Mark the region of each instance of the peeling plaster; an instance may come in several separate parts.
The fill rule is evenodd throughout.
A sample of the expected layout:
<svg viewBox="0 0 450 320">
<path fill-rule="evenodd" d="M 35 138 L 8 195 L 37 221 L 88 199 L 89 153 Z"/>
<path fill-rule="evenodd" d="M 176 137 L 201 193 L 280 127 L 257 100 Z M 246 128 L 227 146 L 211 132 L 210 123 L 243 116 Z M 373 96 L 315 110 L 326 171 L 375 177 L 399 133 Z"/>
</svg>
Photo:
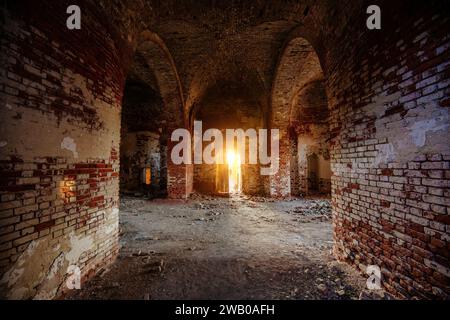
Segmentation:
<svg viewBox="0 0 450 320">
<path fill-rule="evenodd" d="M 77 147 L 77 146 L 74 140 L 70 137 L 65 137 L 61 143 L 61 148 L 64 149 L 71 151 L 73 154 L 74 158 L 78 158 L 78 152 L 76 151 Z"/>
<path fill-rule="evenodd" d="M 408 110 L 406 114 L 401 117 L 394 115 L 386 117 L 385 112 L 390 104 L 396 101 L 400 98 L 400 92 L 392 95 L 378 97 L 370 104 L 363 108 L 365 113 L 374 115 L 376 118 L 375 125 L 376 129 L 375 138 L 381 140 L 385 140 L 387 144 L 377 145 L 378 154 L 375 159 L 373 165 L 376 166 L 390 162 L 400 162 L 409 161 L 414 158 L 417 153 L 433 153 L 445 151 L 450 149 L 448 143 L 447 138 L 450 133 L 449 116 L 448 110 L 442 109 L 432 102 L 425 105 Z M 426 142 L 433 141 L 433 144 Z"/>
<path fill-rule="evenodd" d="M 67 270 L 70 265 L 79 266 L 82 270 L 84 265 L 80 265 L 80 259 L 82 259 L 84 254 L 97 250 L 97 243 L 102 242 L 104 237 L 111 239 L 118 239 L 118 221 L 119 209 L 114 207 L 100 212 L 106 217 L 103 224 L 96 232 L 91 235 L 77 234 L 75 230 L 56 241 L 49 236 L 30 242 L 28 246 L 22 254 L 18 257 L 16 262 L 5 272 L 0 280 L 0 286 L 5 296 L 1 296 L 2 299 L 52 299 L 56 297 L 65 286 L 67 275 Z"/>
<path fill-rule="evenodd" d="M 109 159 L 111 148 L 119 149 L 120 133 L 120 105 L 117 101 L 107 102 L 92 93 L 80 75 L 75 74 L 69 70 L 65 70 L 64 77 L 67 77 L 70 85 L 65 85 L 64 90 L 78 90 L 84 101 L 92 101 L 88 105 L 94 110 L 101 126 L 93 131 L 82 119 L 76 119 L 51 113 L 43 115 L 41 111 L 29 108 L 18 103 L 11 102 L 1 111 L 4 119 L 11 118 L 21 112 L 22 116 L 19 128 L 17 121 L 7 121 L 0 127 L 2 140 L 8 141 L 8 145 L 0 149 L 2 155 L 19 154 L 24 161 L 31 161 L 37 157 L 46 157 L 50 155 L 58 157 L 67 157 L 67 150 L 59 146 L 65 137 L 69 136 L 76 141 L 78 160 L 84 161 L 90 159 Z M 107 87 L 106 92 L 112 92 L 113 88 Z M 45 143 L 41 143 L 43 135 L 46 139 Z M 69 157 L 68 162 L 73 161 L 75 157 Z"/>
<path fill-rule="evenodd" d="M 66 259 L 69 263 L 70 264 L 74 264 L 78 262 L 78 260 L 82 253 L 91 249 L 93 245 L 93 239 L 90 237 L 78 237 L 74 235 L 74 233 L 73 233 L 71 234 L 70 235 L 70 245 L 71 249 L 66 255 Z"/>
<path fill-rule="evenodd" d="M 26 250 L 21 254 L 16 262 L 4 275 L 0 282 L 0 284 L 8 286 L 8 294 L 6 298 L 11 299 L 23 299 L 32 297 L 34 299 L 51 299 L 55 297 L 64 281 L 68 265 L 77 265 L 82 254 L 91 250 L 94 246 L 94 240 L 91 236 L 77 235 L 73 232 L 60 240 L 58 244 L 51 244 L 51 240 L 48 237 L 37 240 L 31 242 Z"/>
<path fill-rule="evenodd" d="M 73 73 L 69 71 L 69 77 L 72 81 L 71 85 L 68 86 L 64 88 L 66 92 L 66 93 L 70 94 L 70 92 L 74 87 L 79 89 L 81 91 L 85 101 L 89 104 L 92 105 L 95 103 L 95 99 L 93 94 L 89 88 L 88 90 L 87 83 L 87 78 L 79 74 Z"/>
<path fill-rule="evenodd" d="M 24 268 L 12 268 L 6 272 L 3 276 L 0 282 L 0 284 L 5 284 L 9 287 L 12 287 L 23 274 L 24 270 Z M 19 261 L 18 266 L 19 266 L 24 263 L 23 259 L 20 264 L 20 262 Z"/>
<path fill-rule="evenodd" d="M 444 130 L 448 128 L 448 124 L 442 124 L 438 125 L 436 119 L 431 119 L 415 122 L 412 126 L 409 133 L 414 143 L 417 147 L 424 147 L 426 140 L 426 134 L 430 132 L 434 132 Z"/>
<path fill-rule="evenodd" d="M 384 144 L 377 147 L 378 151 L 377 155 L 374 161 L 374 166 L 378 166 L 381 164 L 386 164 L 395 160 L 396 156 L 395 150 L 393 145 L 390 143 L 386 144 Z"/>
<path fill-rule="evenodd" d="M 115 231 L 118 230 L 118 224 L 117 220 L 114 220 L 114 222 L 110 224 L 105 224 L 104 226 L 104 230 L 105 234 L 109 235 Z M 119 209 L 117 208 L 113 208 L 112 213 L 112 217 L 118 217 L 119 213 Z"/>
<path fill-rule="evenodd" d="M 50 280 L 54 277 L 55 277 L 57 273 L 62 266 L 63 265 L 65 256 L 63 252 L 61 252 L 55 259 L 53 263 L 47 276 L 47 279 Z"/>
</svg>

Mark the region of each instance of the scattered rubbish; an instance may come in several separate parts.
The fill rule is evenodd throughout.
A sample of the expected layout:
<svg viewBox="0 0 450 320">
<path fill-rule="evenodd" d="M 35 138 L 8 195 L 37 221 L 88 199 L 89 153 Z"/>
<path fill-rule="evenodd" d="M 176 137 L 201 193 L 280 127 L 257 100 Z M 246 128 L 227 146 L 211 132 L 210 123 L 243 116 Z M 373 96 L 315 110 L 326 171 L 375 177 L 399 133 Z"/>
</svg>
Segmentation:
<svg viewBox="0 0 450 320">
<path fill-rule="evenodd" d="M 139 251 L 132 254 L 134 256 L 140 257 L 143 256 L 148 256 L 149 254 L 150 253 L 142 252 L 140 249 Z"/>
<path fill-rule="evenodd" d="M 359 300 L 395 300 L 395 297 L 388 293 L 383 290 L 373 290 L 365 289 L 363 290 L 362 290 L 359 296 Z"/>
<path fill-rule="evenodd" d="M 319 291 L 324 292 L 327 290 L 327 286 L 324 284 L 319 284 L 316 286 Z"/>
<path fill-rule="evenodd" d="M 120 231 L 124 234 L 120 240 L 121 249 L 119 258 L 109 271 L 102 272 L 81 291 L 75 294 L 79 297 L 116 298 L 132 296 L 137 299 L 152 300 L 166 297 L 173 292 L 182 296 L 185 290 L 183 285 L 187 275 L 195 275 L 206 286 L 220 274 L 230 283 L 239 287 L 243 272 L 248 280 L 245 285 L 251 293 L 256 292 L 255 298 L 262 297 L 297 299 L 358 299 L 367 279 L 348 271 L 346 266 L 334 261 L 328 262 L 332 257 L 328 250 L 333 243 L 330 228 L 319 221 L 331 218 L 331 205 L 327 199 L 305 199 L 272 203 L 263 197 L 234 196 L 230 199 L 201 197 L 197 200 L 189 200 L 187 204 L 176 206 L 171 203 L 157 203 L 139 199 L 127 198 L 121 201 Z M 240 262 L 221 259 L 226 252 L 241 257 L 242 253 L 247 254 Z M 322 229 L 330 235 L 313 242 L 308 239 Z M 277 247 L 266 247 L 274 227 L 282 233 L 273 235 Z M 263 283 L 268 288 L 263 292 L 259 283 Z M 147 214 L 149 207 L 154 213 Z M 295 218 L 301 223 L 293 223 Z M 312 223 L 302 225 L 304 221 Z M 264 236 L 264 243 L 259 242 Z M 135 217 L 132 212 L 139 213 Z"/>
<path fill-rule="evenodd" d="M 304 205 L 296 207 L 292 210 L 285 211 L 295 216 L 294 221 L 304 222 L 319 221 L 327 221 L 331 220 L 332 216 L 332 207 L 330 201 L 326 200 L 307 200 Z"/>
<path fill-rule="evenodd" d="M 148 262 L 144 267 L 144 271 L 141 273 L 161 273 L 163 269 L 164 265 L 164 260 L 160 260 L 161 261 Z"/>
<path fill-rule="evenodd" d="M 340 296 L 344 296 L 345 295 L 345 291 L 343 290 L 337 290 L 336 293 Z"/>
<path fill-rule="evenodd" d="M 210 216 L 216 216 L 221 215 L 224 213 L 215 211 L 211 211 L 206 214 Z"/>
</svg>

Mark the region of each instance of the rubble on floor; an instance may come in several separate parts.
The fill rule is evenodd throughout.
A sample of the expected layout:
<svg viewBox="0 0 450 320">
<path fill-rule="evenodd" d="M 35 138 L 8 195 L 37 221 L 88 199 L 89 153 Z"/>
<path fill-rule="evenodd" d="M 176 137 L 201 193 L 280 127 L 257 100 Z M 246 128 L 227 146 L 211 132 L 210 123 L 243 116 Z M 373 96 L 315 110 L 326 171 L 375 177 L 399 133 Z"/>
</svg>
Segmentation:
<svg viewBox="0 0 450 320">
<path fill-rule="evenodd" d="M 120 226 L 123 234 L 120 239 L 121 247 L 119 257 L 111 268 L 84 284 L 82 290 L 69 295 L 68 299 L 262 299 L 359 299 L 365 285 L 365 278 L 348 265 L 336 261 L 332 255 L 332 230 L 330 221 L 318 219 L 302 220 L 300 216 L 309 218 L 329 216 L 330 205 L 327 199 L 296 199 L 272 202 L 254 201 L 237 195 L 226 199 L 207 196 L 198 196 L 196 200 L 190 199 L 184 202 L 170 201 L 153 201 L 129 198 L 122 198 Z"/>
<path fill-rule="evenodd" d="M 292 210 L 288 211 L 288 213 L 293 214 L 297 219 L 297 221 L 307 222 L 310 221 L 327 221 L 331 220 L 332 216 L 332 208 L 331 204 L 329 200 L 305 200 L 303 206 L 296 207 Z"/>
</svg>

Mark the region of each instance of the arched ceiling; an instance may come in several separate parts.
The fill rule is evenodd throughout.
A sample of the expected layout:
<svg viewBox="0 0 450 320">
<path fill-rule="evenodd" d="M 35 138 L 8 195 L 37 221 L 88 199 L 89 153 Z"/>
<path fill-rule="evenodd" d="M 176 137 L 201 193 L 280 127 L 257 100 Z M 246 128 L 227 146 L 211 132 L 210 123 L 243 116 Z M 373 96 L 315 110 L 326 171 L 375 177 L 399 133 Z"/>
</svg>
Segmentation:
<svg viewBox="0 0 450 320">
<path fill-rule="evenodd" d="M 322 79 L 323 75 L 318 56 L 312 48 L 316 49 L 320 57 L 325 59 L 327 55 L 323 51 L 326 41 L 324 34 L 334 34 L 329 32 L 327 22 L 330 16 L 339 21 L 339 27 L 332 32 L 340 32 L 345 26 L 347 16 L 341 17 L 336 14 L 342 11 L 349 13 L 353 10 L 342 10 L 351 6 L 352 1 L 346 0 L 335 3 L 329 0 L 277 1 L 217 1 L 211 0 L 193 1 L 137 1 L 124 5 L 121 0 L 117 0 L 117 5 L 102 4 L 106 10 L 118 12 L 117 7 L 121 7 L 125 12 L 117 23 L 129 31 L 128 38 L 143 57 L 156 75 L 159 90 L 167 90 L 161 94 L 167 105 L 167 96 L 172 103 L 177 91 L 181 97 L 176 99 L 183 111 L 185 120 L 192 114 L 191 108 L 200 102 L 202 98 L 210 88 L 225 83 L 240 83 L 247 88 L 253 88 L 251 81 L 257 81 L 258 98 L 263 104 L 272 105 L 271 113 L 275 114 L 282 108 L 287 108 L 284 117 L 289 122 L 291 111 L 291 103 L 300 89 L 309 82 Z M 148 37 L 142 41 L 141 30 L 151 30 L 155 50 L 159 45 L 160 51 L 143 50 L 143 41 L 148 44 Z M 165 85 L 161 86 L 161 80 L 165 80 Z M 322 66 L 326 65 L 326 61 L 322 61 Z M 281 87 L 287 88 L 280 92 Z"/>
<path fill-rule="evenodd" d="M 286 129 L 289 127 L 292 115 L 296 113 L 293 109 L 298 108 L 298 96 L 303 97 L 304 90 L 312 83 L 321 82 L 324 77 L 318 55 L 310 43 L 304 38 L 299 37 L 291 40 L 286 46 L 280 58 L 277 68 L 272 90 L 272 124 L 274 128 Z M 304 99 L 299 102 L 306 103 Z"/>
<path fill-rule="evenodd" d="M 218 84 L 211 87 L 207 90 L 200 101 L 194 107 L 192 116 L 194 120 L 202 120 L 204 128 L 233 129 L 231 128 L 255 128 L 263 126 L 264 117 L 263 106 L 258 100 L 259 96 L 255 94 L 254 90 L 250 89 L 246 86 L 236 82 L 229 82 L 224 80 L 218 82 Z"/>
<path fill-rule="evenodd" d="M 130 72 L 138 73 L 146 84 L 158 92 L 162 99 L 164 106 L 161 116 L 163 123 L 175 128 L 185 126 L 185 119 L 183 94 L 176 66 L 174 64 L 171 54 L 159 36 L 149 31 L 145 31 L 141 34 L 140 41 L 135 53 L 134 64 Z"/>
<path fill-rule="evenodd" d="M 231 61 L 221 60 L 224 67 L 227 66 L 220 74 L 210 74 L 210 81 L 204 84 L 205 86 L 201 91 L 197 92 L 196 99 L 191 105 L 190 114 L 194 118 L 198 110 L 199 106 L 203 106 L 208 103 L 211 99 L 226 101 L 236 99 L 244 99 L 259 105 L 260 111 L 267 114 L 269 107 L 269 101 L 267 95 L 268 89 L 261 75 L 254 70 L 237 61 Z"/>
<path fill-rule="evenodd" d="M 253 74 L 247 77 L 260 79 L 263 84 L 261 95 L 269 96 L 273 74 L 280 47 L 283 43 L 286 33 L 292 24 L 282 21 L 266 23 L 247 29 L 238 34 L 232 33 L 228 35 L 209 33 L 199 29 L 194 32 L 186 26 L 181 29 L 190 31 L 177 31 L 175 38 L 171 38 L 172 34 L 164 33 L 163 37 L 167 38 L 166 42 L 172 53 L 182 80 L 182 84 L 185 89 L 186 112 L 189 112 L 190 108 L 197 102 L 208 88 L 219 81 L 234 81 L 247 76 L 242 74 L 243 69 Z M 186 41 L 178 41 L 174 39 L 186 39 Z"/>
<path fill-rule="evenodd" d="M 132 82 L 141 82 L 150 87 L 154 91 L 159 92 L 159 88 L 157 79 L 152 69 L 148 65 L 146 59 L 142 52 L 136 52 L 133 63 L 131 67 L 128 72 L 127 78 L 127 82 L 131 81 Z"/>
<path fill-rule="evenodd" d="M 322 80 L 316 80 L 310 82 L 303 87 L 293 99 L 290 117 L 290 126 L 295 126 L 296 124 L 317 123 L 326 123 L 328 120 L 329 113 L 327 100 L 324 81 Z"/>
<path fill-rule="evenodd" d="M 160 95 L 159 96 L 159 91 L 155 91 L 152 87 L 142 80 L 134 77 L 127 78 L 124 91 L 122 107 L 122 124 L 121 128 L 123 132 L 146 131 L 158 131 L 162 128 L 164 104 Z"/>
</svg>

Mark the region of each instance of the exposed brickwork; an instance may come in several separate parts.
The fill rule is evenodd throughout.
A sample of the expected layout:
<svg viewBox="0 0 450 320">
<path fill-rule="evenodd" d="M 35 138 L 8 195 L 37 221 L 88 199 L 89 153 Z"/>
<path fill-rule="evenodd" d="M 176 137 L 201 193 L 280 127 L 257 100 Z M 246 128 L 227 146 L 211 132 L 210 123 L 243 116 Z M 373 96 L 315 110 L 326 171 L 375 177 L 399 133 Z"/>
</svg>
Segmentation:
<svg viewBox="0 0 450 320">
<path fill-rule="evenodd" d="M 168 179 L 167 192 L 169 197 L 173 199 L 186 199 L 193 190 L 193 181 L 192 177 L 193 173 L 193 165 L 183 165 L 185 164 L 178 165 L 174 164 L 169 158 L 167 169 L 168 173 Z"/>
<path fill-rule="evenodd" d="M 6 145 L 0 149 L 0 260 L 1 279 L 0 296 L 4 298 L 52 298 L 64 290 L 63 282 L 69 265 L 76 265 L 85 279 L 116 258 L 118 250 L 118 234 L 119 116 L 125 72 L 124 67 L 129 61 L 129 48 L 123 40 L 115 35 L 112 27 L 102 23 L 96 18 L 104 18 L 97 8 L 86 2 L 84 8 L 83 30 L 67 33 L 64 19 L 67 6 L 63 1 L 41 3 L 23 1 L 15 3 L 9 2 L 2 27 L 1 50 L 2 63 L 0 92 L 1 98 L 1 139 Z M 19 269 L 24 271 L 12 277 Z M 116 49 L 115 45 L 121 45 L 121 50 Z"/>
<path fill-rule="evenodd" d="M 311 87 L 311 83 L 316 83 L 323 78 L 323 75 L 318 57 L 314 49 L 308 41 L 299 37 L 292 40 L 285 46 L 279 59 L 272 90 L 272 112 L 271 127 L 281 129 L 280 144 L 280 169 L 278 173 L 271 177 L 271 189 L 270 194 L 279 197 L 285 197 L 290 195 L 292 190 L 290 175 L 292 165 L 293 170 L 297 171 L 299 169 L 298 164 L 291 164 L 290 157 L 297 153 L 291 148 L 297 145 L 289 142 L 289 138 L 295 139 L 289 131 L 300 120 L 308 122 L 302 115 L 308 110 L 312 110 L 316 114 L 327 107 L 326 102 L 323 108 L 318 108 L 317 103 L 310 103 L 307 98 L 308 96 L 306 88 Z M 296 175 L 297 179 L 294 178 L 294 195 L 299 193 L 297 184 L 300 183 L 300 178 Z"/>
<path fill-rule="evenodd" d="M 439 12 L 445 12 L 431 6 L 424 8 L 394 8 L 386 6 L 384 26 L 393 32 L 371 33 L 364 31 L 360 41 L 353 41 L 355 34 L 347 33 L 338 41 L 349 45 L 346 49 L 341 48 L 332 55 L 335 59 L 329 64 L 328 90 L 329 102 L 332 114 L 330 131 L 336 134 L 332 142 L 334 224 L 337 256 L 362 268 L 369 264 L 381 265 L 385 289 L 403 297 L 447 297 L 450 293 L 450 272 L 449 179 L 448 108 L 445 103 L 449 88 L 449 18 Z M 399 12 L 410 12 L 410 16 L 399 17 Z M 403 19 L 401 27 L 394 27 L 399 19 Z M 353 25 L 364 22 L 355 18 Z M 389 15 L 391 8 L 397 12 Z"/>
<path fill-rule="evenodd" d="M 94 162 L 70 164 L 63 158 L 37 158 L 32 162 L 22 162 L 3 160 L 0 165 L 1 169 L 0 232 L 0 245 L 1 249 L 0 264 L 2 273 L 6 271 L 8 267 L 17 262 L 18 258 L 30 247 L 31 241 L 45 241 L 50 245 L 57 244 L 65 238 L 74 234 L 81 235 L 95 239 L 89 251 L 83 252 L 76 264 L 85 273 L 100 266 L 104 265 L 105 261 L 114 257 L 118 251 L 118 245 L 116 240 L 118 231 L 117 224 L 118 216 L 112 214 L 117 205 L 117 194 L 115 185 L 118 179 L 118 168 L 117 163 Z M 112 226 L 106 237 L 103 229 L 107 226 Z"/>
<path fill-rule="evenodd" d="M 68 1 L 9 1 L 1 36 L 0 98 L 1 102 L 0 266 L 2 274 L 1 296 L 24 298 L 52 298 L 58 294 L 69 264 L 79 265 L 85 278 L 113 259 L 117 252 L 118 176 L 120 145 L 120 112 L 127 70 L 133 75 L 132 57 L 151 72 L 138 75 L 157 95 L 164 114 L 153 124 L 168 141 L 172 130 L 182 127 L 190 128 L 197 112 L 211 88 L 223 89 L 225 84 L 243 88 L 264 116 L 261 126 L 280 129 L 280 171 L 260 186 L 273 196 L 285 197 L 298 187 L 299 179 L 291 179 L 293 154 L 292 132 L 300 118 L 315 120 L 312 97 L 325 90 L 330 114 L 327 123 L 332 175 L 333 214 L 336 256 L 363 269 L 370 263 L 382 267 L 384 288 L 401 297 L 448 297 L 449 291 L 449 183 L 450 179 L 449 108 L 450 26 L 447 1 L 416 2 L 398 1 L 378 1 L 382 9 L 382 31 L 368 31 L 365 27 L 367 1 L 327 1 L 315 3 L 297 1 L 224 3 L 215 7 L 208 3 L 190 5 L 169 1 L 163 4 L 144 1 L 96 3 L 82 0 L 83 26 L 81 31 L 66 32 L 65 20 Z M 175 165 L 167 158 L 167 189 L 169 197 L 184 198 L 193 190 L 194 165 Z M 10 277 L 20 262 L 26 276 Z M 169 155 L 174 144 L 169 141 L 166 149 Z M 318 114 L 326 113 L 320 102 Z M 313 85 L 324 82 L 325 88 Z"/>
</svg>

